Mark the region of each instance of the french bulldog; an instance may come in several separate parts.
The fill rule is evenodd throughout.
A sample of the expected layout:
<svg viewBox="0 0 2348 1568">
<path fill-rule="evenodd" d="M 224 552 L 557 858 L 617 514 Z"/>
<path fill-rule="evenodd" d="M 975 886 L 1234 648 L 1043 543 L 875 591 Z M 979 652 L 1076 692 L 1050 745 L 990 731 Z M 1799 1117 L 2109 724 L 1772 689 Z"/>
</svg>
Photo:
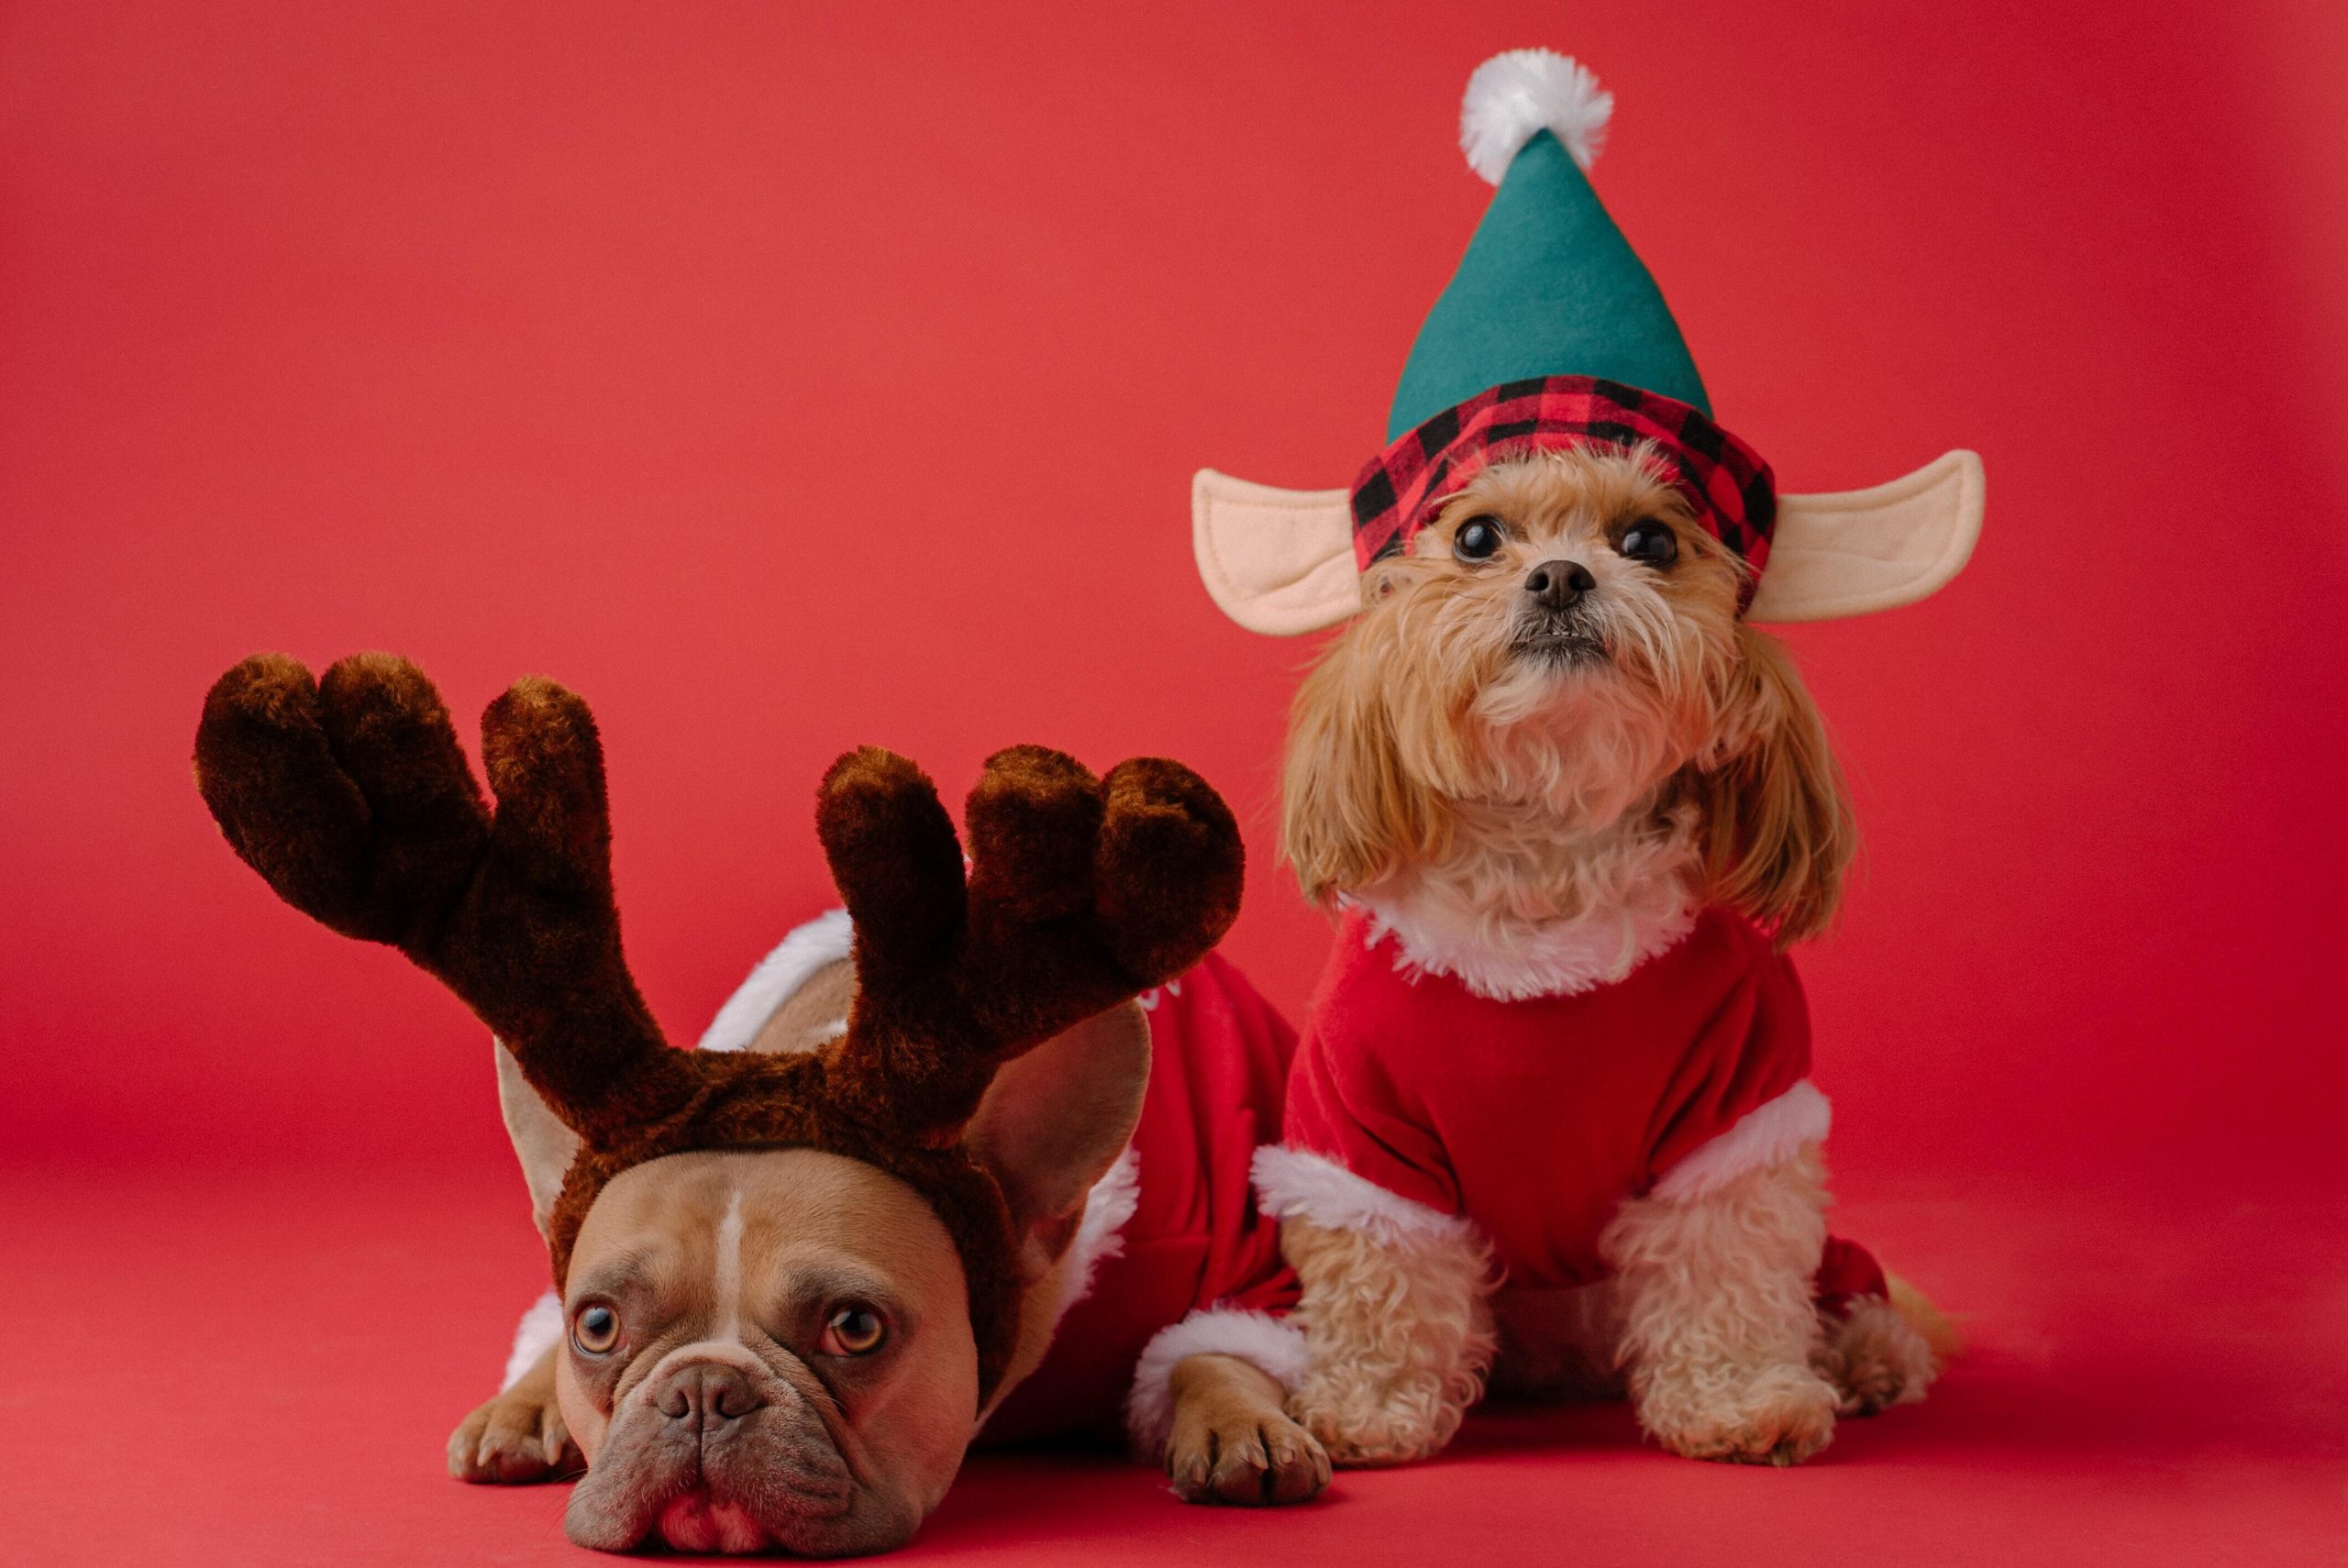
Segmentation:
<svg viewBox="0 0 2348 1568">
<path fill-rule="evenodd" d="M 1180 766 L 1144 758 L 1097 779 L 1066 756 L 1027 746 L 997 755 L 969 801 L 969 866 L 928 780 L 903 760 L 869 749 L 843 757 L 818 795 L 818 827 L 847 910 L 785 944 L 734 1007 L 734 1049 L 671 1051 L 643 1006 L 619 949 L 600 743 L 585 704 L 550 681 L 519 681 L 483 715 L 482 751 L 495 807 L 483 802 L 433 685 L 405 660 L 375 654 L 342 660 L 319 681 L 282 655 L 247 659 L 215 683 L 197 737 L 197 783 L 232 845 L 288 901 L 344 933 L 395 945 L 464 999 L 497 1036 L 501 1102 L 559 1286 L 539 1352 L 451 1437 L 449 1468 L 467 1481 L 528 1482 L 578 1473 L 564 1527 L 584 1547 L 833 1556 L 882 1551 L 908 1540 L 944 1496 L 975 1433 L 1092 1430 L 1121 1406 L 1131 1441 L 1191 1500 L 1283 1504 L 1319 1493 L 1329 1461 L 1282 1407 L 1302 1373 L 1301 1337 L 1279 1320 L 1295 1286 L 1246 1194 L 1246 1160 L 1261 1127 L 1277 1126 L 1286 1031 L 1211 947 L 1237 910 L 1238 834 L 1214 792 Z"/>
</svg>

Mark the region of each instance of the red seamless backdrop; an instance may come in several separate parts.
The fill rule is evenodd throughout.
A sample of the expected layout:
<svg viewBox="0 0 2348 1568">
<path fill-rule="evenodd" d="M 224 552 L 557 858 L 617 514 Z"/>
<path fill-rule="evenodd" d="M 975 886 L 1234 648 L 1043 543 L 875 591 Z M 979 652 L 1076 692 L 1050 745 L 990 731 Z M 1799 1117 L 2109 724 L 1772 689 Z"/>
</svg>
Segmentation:
<svg viewBox="0 0 2348 1568">
<path fill-rule="evenodd" d="M 1171 6 L 105 4 L 0 10 L 0 1161 L 58 1216 L 74 1180 L 208 1182 L 285 1171 L 425 1172 L 514 1203 L 481 1030 L 427 979 L 291 914 L 221 845 L 188 781 L 189 742 L 205 685 L 248 651 L 408 653 L 468 716 L 520 672 L 555 675 L 593 702 L 607 741 L 631 957 L 657 1011 L 687 1040 L 768 943 L 826 898 L 808 805 L 826 761 L 865 741 L 913 755 L 956 796 L 995 746 L 1035 739 L 1103 764 L 1138 751 L 1182 756 L 1221 787 L 1250 824 L 1250 899 L 1229 949 L 1284 1008 L 1301 1004 L 1327 937 L 1273 860 L 1273 762 L 1302 645 L 1253 639 L 1213 612 L 1189 563 L 1187 479 L 1201 464 L 1296 486 L 1345 483 L 1374 446 L 1401 356 L 1487 197 L 1452 145 L 1457 93 L 1478 60 L 1530 42 L 1579 54 L 1619 98 L 1599 188 L 1667 287 L 1727 423 L 1769 455 L 1789 490 L 1857 487 L 1965 444 L 1987 458 L 1989 523 L 1966 577 L 1922 608 L 1789 635 L 1855 781 L 1868 853 L 1841 930 L 1805 956 L 1846 1201 L 2094 1193 L 2157 1231 L 2171 1199 L 2200 1216 L 2320 1199 L 2313 1235 L 2337 1242 L 2348 1062 L 2340 994 L 2348 563 L 2348 162 L 2338 153 L 2348 26 L 2331 4 L 1785 5 Z M 2335 1278 L 2294 1323 L 2348 1324 Z"/>
</svg>

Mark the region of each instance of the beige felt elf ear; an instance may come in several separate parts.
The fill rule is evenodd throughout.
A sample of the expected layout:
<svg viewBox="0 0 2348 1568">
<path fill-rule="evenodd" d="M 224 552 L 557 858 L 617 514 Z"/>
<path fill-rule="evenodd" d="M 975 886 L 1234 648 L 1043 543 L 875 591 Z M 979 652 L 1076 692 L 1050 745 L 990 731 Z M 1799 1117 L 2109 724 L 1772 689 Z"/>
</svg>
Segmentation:
<svg viewBox="0 0 2348 1568">
<path fill-rule="evenodd" d="M 1977 453 L 1957 449 L 1896 480 L 1861 491 L 1781 496 L 1770 555 L 1749 615 L 1755 622 L 1781 623 L 1856 616 L 1920 601 L 1948 583 L 1966 564 L 1981 527 L 1985 496 L 1983 467 Z M 1297 635 L 1335 624 L 1361 608 L 1347 491 L 1282 491 L 1202 469 L 1193 482 L 1194 550 L 1202 578 L 1219 608 L 1245 628 L 1269 635 Z"/>
<path fill-rule="evenodd" d="M 1747 617 L 1759 624 L 1815 621 L 1863 615 L 1922 601 L 1953 580 L 1967 562 L 1979 535 L 1985 505 L 1985 472 L 1978 454 L 1959 448 L 1895 480 L 1859 491 L 1781 496 L 1770 551 Z"/>
<path fill-rule="evenodd" d="M 1203 582 L 1218 606 L 1243 628 L 1268 635 L 1297 635 L 1334 624 L 1361 608 L 1360 588 L 1354 558 L 1348 490 L 1298 491 L 1256 484 L 1203 469 L 1193 480 L 1193 550 Z"/>
</svg>

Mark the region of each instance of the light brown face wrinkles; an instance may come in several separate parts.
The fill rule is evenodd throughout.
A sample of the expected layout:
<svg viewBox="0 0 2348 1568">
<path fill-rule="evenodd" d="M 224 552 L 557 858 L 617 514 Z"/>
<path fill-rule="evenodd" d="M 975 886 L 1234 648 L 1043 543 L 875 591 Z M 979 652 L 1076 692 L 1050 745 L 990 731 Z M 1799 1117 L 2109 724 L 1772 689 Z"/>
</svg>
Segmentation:
<svg viewBox="0 0 2348 1568">
<path fill-rule="evenodd" d="M 822 1553 L 880 1550 L 902 1542 L 935 1506 L 957 1472 L 977 1406 L 977 1363 L 958 1258 L 940 1221 L 913 1189 L 867 1165 L 814 1150 L 687 1154 L 648 1163 L 614 1178 L 580 1232 L 566 1290 L 568 1341 L 559 1352 L 557 1386 L 564 1418 L 591 1463 L 566 1513 L 572 1540 L 606 1550 L 627 1550 L 656 1535 L 677 1550 Z"/>
</svg>

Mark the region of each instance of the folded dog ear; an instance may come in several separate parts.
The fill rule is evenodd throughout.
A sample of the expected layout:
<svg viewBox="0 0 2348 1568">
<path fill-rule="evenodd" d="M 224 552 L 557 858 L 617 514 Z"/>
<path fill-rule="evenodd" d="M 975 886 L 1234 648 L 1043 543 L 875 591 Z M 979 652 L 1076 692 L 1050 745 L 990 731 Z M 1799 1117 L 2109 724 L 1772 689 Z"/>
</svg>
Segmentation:
<svg viewBox="0 0 2348 1568">
<path fill-rule="evenodd" d="M 582 1143 L 579 1136 L 559 1118 L 531 1086 L 512 1052 L 501 1042 L 493 1042 L 500 1107 L 512 1145 L 523 1172 L 531 1202 L 533 1221 L 543 1238 L 549 1232 L 549 1219 L 572 1162 Z"/>
<path fill-rule="evenodd" d="M 1146 1015 L 1137 1002 L 1128 1001 L 1070 1027 L 999 1070 L 965 1132 L 965 1146 L 995 1178 L 1021 1236 L 1037 1245 L 1047 1264 L 1066 1249 L 1087 1194 L 1128 1147 L 1138 1123 L 1150 1071 L 1151 1043 Z"/>
</svg>

